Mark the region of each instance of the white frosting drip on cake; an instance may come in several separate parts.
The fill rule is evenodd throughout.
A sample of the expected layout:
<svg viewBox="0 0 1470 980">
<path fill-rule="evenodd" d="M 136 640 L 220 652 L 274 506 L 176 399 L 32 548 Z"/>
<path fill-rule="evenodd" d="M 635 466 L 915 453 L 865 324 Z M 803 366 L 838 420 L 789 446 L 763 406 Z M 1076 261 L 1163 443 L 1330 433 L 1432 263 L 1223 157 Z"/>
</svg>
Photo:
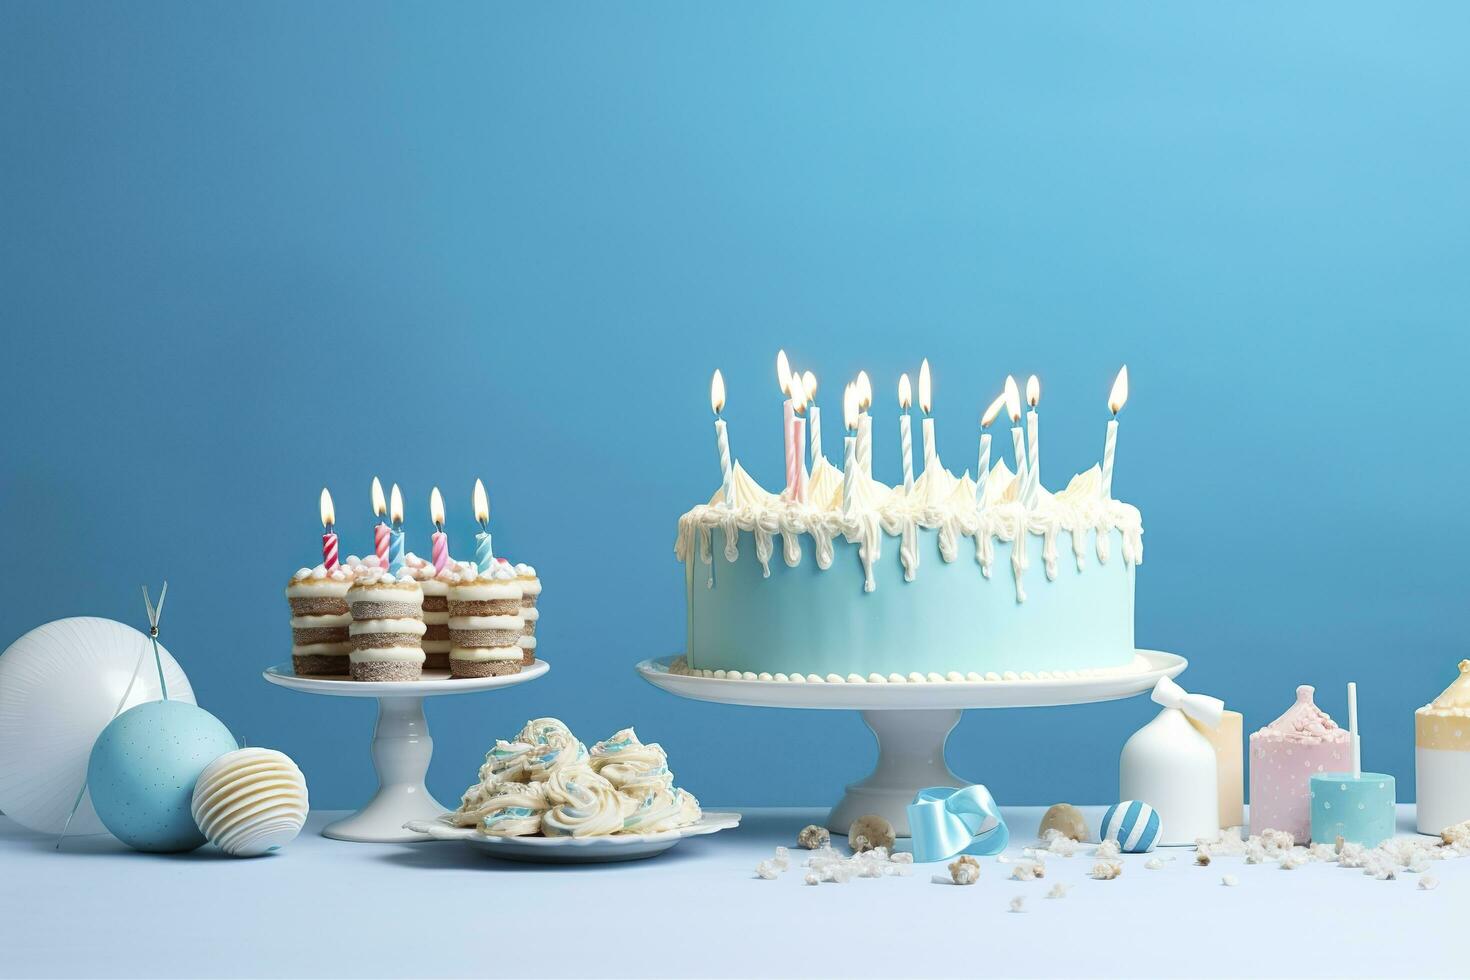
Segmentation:
<svg viewBox="0 0 1470 980">
<path fill-rule="evenodd" d="M 1079 571 L 1086 565 L 1086 533 L 1095 532 L 1095 556 L 1101 564 L 1110 560 L 1110 532 L 1122 532 L 1122 559 L 1131 566 L 1143 560 L 1141 515 L 1135 507 L 1116 500 L 1100 498 L 1097 466 L 1074 477 L 1065 490 L 1053 494 L 1041 489 L 1036 506 L 1029 510 L 1016 499 L 1020 485 L 1001 460 L 990 472 L 984 506 L 976 505 L 974 484 L 967 475 L 959 478 L 937 467 L 925 471 L 909 493 L 862 476 L 855 480 L 854 500 L 845 513 L 842 503 L 842 474 L 821 458 L 814 468 L 806 504 L 767 492 L 736 462 L 732 479 L 732 506 L 727 507 L 719 491 L 707 505 L 698 505 L 680 518 L 675 553 L 686 564 L 697 555 L 709 567 L 713 585 L 712 530 L 722 529 L 726 561 L 735 562 L 739 556 L 739 532 L 748 532 L 754 537 L 756 557 L 767 575 L 777 536 L 781 539 L 783 560 L 793 568 L 801 562 L 800 534 L 813 537 L 816 564 L 825 571 L 833 562 L 833 541 L 839 537 L 858 546 L 864 570 L 864 591 L 876 588 L 872 569 L 880 558 L 884 536 L 899 538 L 898 554 L 907 580 L 914 580 L 919 569 L 918 529 L 937 530 L 941 558 L 948 563 L 958 559 L 960 537 L 973 538 L 975 558 L 984 576 L 991 576 L 996 541 L 1013 542 L 1011 563 L 1018 602 L 1026 599 L 1023 576 L 1030 564 L 1029 537 L 1042 538 L 1041 556 L 1049 581 L 1056 578 L 1059 560 L 1057 539 L 1062 530 L 1070 533 L 1073 558 Z"/>
</svg>

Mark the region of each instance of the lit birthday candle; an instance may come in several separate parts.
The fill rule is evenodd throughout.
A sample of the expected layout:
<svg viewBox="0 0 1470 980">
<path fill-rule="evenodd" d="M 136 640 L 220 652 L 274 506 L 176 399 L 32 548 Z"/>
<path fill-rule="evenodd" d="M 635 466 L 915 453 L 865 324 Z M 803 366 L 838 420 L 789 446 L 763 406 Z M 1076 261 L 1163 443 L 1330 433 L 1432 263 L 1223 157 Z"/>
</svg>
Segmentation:
<svg viewBox="0 0 1470 980">
<path fill-rule="evenodd" d="M 817 385 L 817 379 L 813 372 L 808 370 L 803 373 L 803 383 L 806 395 L 811 404 L 808 412 L 809 426 L 810 463 L 814 467 L 822 455 L 821 422 L 820 409 L 816 403 Z"/>
<path fill-rule="evenodd" d="M 404 532 L 402 527 L 403 517 L 403 505 L 401 491 L 396 483 L 391 486 L 390 497 L 390 518 L 392 522 L 390 538 L 389 571 L 396 575 L 403 570 L 405 562 L 405 549 Z"/>
<path fill-rule="evenodd" d="M 1034 509 L 1038 501 L 1040 489 L 1039 440 L 1039 417 L 1037 411 L 1040 395 L 1040 379 L 1034 373 L 1027 381 L 1026 396 L 1030 410 L 1027 414 L 1027 428 L 1029 439 L 1027 478 L 1025 486 L 1025 502 L 1028 509 Z"/>
<path fill-rule="evenodd" d="M 924 415 L 922 426 L 924 465 L 926 471 L 937 462 L 935 443 L 934 421 L 931 415 L 932 409 L 932 384 L 929 363 L 927 358 L 922 361 L 918 381 L 918 396 L 919 406 Z"/>
<path fill-rule="evenodd" d="M 1005 384 L 1004 395 L 1007 412 L 1012 422 L 1012 431 L 1016 473 L 1017 500 L 1022 500 L 1021 490 L 1025 487 L 1026 455 L 1024 431 L 1018 423 L 1021 421 L 1020 399 L 1017 385 L 1013 376 L 1008 375 Z"/>
<path fill-rule="evenodd" d="M 794 413 L 791 400 L 791 372 L 788 359 L 784 349 L 779 349 L 777 355 L 776 366 L 779 386 L 783 396 L 783 440 L 784 454 L 783 458 L 789 460 L 793 451 L 791 442 L 792 422 Z"/>
<path fill-rule="evenodd" d="M 1128 371 L 1125 363 L 1117 376 L 1111 390 L 1108 404 L 1112 417 L 1109 421 L 1107 427 L 1100 488 L 1100 494 L 1103 500 L 1112 499 L 1112 486 L 1116 440 L 1118 427 L 1117 416 L 1126 403 L 1128 396 Z"/>
<path fill-rule="evenodd" d="M 388 563 L 389 549 L 390 528 L 383 518 L 387 516 L 387 505 L 379 479 L 375 476 L 372 482 L 372 504 L 374 513 L 379 522 L 374 526 L 374 549 L 380 568 L 386 568 Z"/>
<path fill-rule="evenodd" d="M 442 496 L 438 488 L 434 487 L 431 492 L 430 504 L 431 520 L 435 528 L 431 536 L 431 557 L 436 573 L 442 571 L 448 562 L 448 538 L 444 531 L 445 517 Z"/>
<path fill-rule="evenodd" d="M 801 375 L 793 372 L 791 376 L 791 402 L 793 410 L 791 437 L 789 444 L 792 448 L 787 460 L 788 476 L 788 489 L 792 500 L 805 503 L 806 498 L 806 469 L 804 455 L 804 450 L 806 443 L 806 422 L 805 413 L 807 401 L 804 382 Z"/>
<path fill-rule="evenodd" d="M 990 469 L 991 435 L 987 430 L 1005 406 L 1005 394 L 1000 394 L 990 405 L 981 418 L 981 431 L 979 454 L 977 467 L 976 496 L 977 507 L 984 507 Z"/>
<path fill-rule="evenodd" d="M 711 404 L 715 417 L 715 428 L 717 439 L 717 447 L 722 477 L 721 501 L 726 508 L 733 507 L 732 467 L 726 423 L 720 416 L 725 403 L 725 387 L 721 371 L 716 368 L 711 381 Z"/>
<path fill-rule="evenodd" d="M 850 383 L 845 388 L 843 398 L 843 415 L 845 432 L 844 449 L 843 516 L 850 516 L 855 502 L 855 483 L 859 467 L 856 456 L 857 407 L 858 400 L 854 385 Z"/>
<path fill-rule="evenodd" d="M 857 434 L 857 447 L 858 460 L 865 476 L 872 477 L 872 436 L 871 417 L 868 411 L 872 403 L 872 386 L 866 371 L 860 371 L 856 379 L 855 391 L 858 401 Z"/>
<path fill-rule="evenodd" d="M 335 568 L 338 563 L 338 537 L 333 531 L 335 520 L 333 502 L 328 490 L 323 488 L 320 498 L 320 515 L 324 530 L 322 537 L 322 545 L 323 565 L 329 571 Z"/>
<path fill-rule="evenodd" d="M 475 563 L 478 571 L 483 573 L 492 569 L 494 560 L 491 535 L 488 530 L 489 506 L 485 489 L 481 480 L 476 478 L 473 495 L 473 503 L 475 519 L 482 529 L 475 537 Z"/>
<path fill-rule="evenodd" d="M 905 373 L 900 376 L 898 388 L 898 397 L 901 410 L 900 425 L 902 469 L 905 491 L 912 491 L 914 481 L 912 459 L 911 421 L 909 411 L 912 400 L 912 391 L 909 376 Z"/>
</svg>

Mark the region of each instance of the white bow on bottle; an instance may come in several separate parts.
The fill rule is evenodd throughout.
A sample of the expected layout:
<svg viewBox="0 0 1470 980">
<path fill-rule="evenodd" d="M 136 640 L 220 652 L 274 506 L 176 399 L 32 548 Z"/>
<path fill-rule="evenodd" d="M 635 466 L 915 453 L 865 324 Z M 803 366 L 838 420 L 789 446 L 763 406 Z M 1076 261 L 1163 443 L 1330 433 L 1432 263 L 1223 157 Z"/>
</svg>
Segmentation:
<svg viewBox="0 0 1470 980">
<path fill-rule="evenodd" d="M 1189 693 L 1168 677 L 1162 677 L 1157 683 L 1152 693 L 1152 700 L 1166 708 L 1178 709 L 1190 718 L 1212 729 L 1218 727 L 1222 719 L 1224 703 L 1221 699 L 1205 695 Z"/>
</svg>

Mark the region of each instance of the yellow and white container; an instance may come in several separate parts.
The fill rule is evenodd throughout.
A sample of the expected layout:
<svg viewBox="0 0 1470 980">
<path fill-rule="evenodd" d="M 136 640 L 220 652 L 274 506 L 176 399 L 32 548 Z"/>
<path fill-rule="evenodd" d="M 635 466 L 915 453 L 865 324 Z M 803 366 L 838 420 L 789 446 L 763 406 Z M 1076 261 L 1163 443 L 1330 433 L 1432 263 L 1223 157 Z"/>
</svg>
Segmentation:
<svg viewBox="0 0 1470 980">
<path fill-rule="evenodd" d="M 1416 744 L 1417 826 L 1420 833 L 1438 835 L 1445 828 L 1470 819 L 1470 659 L 1459 663 L 1459 676 L 1439 697 L 1415 712 Z"/>
</svg>

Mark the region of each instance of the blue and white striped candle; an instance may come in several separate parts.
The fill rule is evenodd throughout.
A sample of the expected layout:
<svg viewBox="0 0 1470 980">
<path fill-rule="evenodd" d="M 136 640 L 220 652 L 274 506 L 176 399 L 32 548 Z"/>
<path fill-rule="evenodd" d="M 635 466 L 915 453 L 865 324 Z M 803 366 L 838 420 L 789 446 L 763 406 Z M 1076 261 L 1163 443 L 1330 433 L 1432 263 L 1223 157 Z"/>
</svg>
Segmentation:
<svg viewBox="0 0 1470 980">
<path fill-rule="evenodd" d="M 396 576 L 403 571 L 405 563 L 405 535 L 402 527 L 403 517 L 402 495 L 398 486 L 395 482 L 390 491 L 390 519 L 392 523 L 389 534 L 389 571 Z"/>
</svg>

